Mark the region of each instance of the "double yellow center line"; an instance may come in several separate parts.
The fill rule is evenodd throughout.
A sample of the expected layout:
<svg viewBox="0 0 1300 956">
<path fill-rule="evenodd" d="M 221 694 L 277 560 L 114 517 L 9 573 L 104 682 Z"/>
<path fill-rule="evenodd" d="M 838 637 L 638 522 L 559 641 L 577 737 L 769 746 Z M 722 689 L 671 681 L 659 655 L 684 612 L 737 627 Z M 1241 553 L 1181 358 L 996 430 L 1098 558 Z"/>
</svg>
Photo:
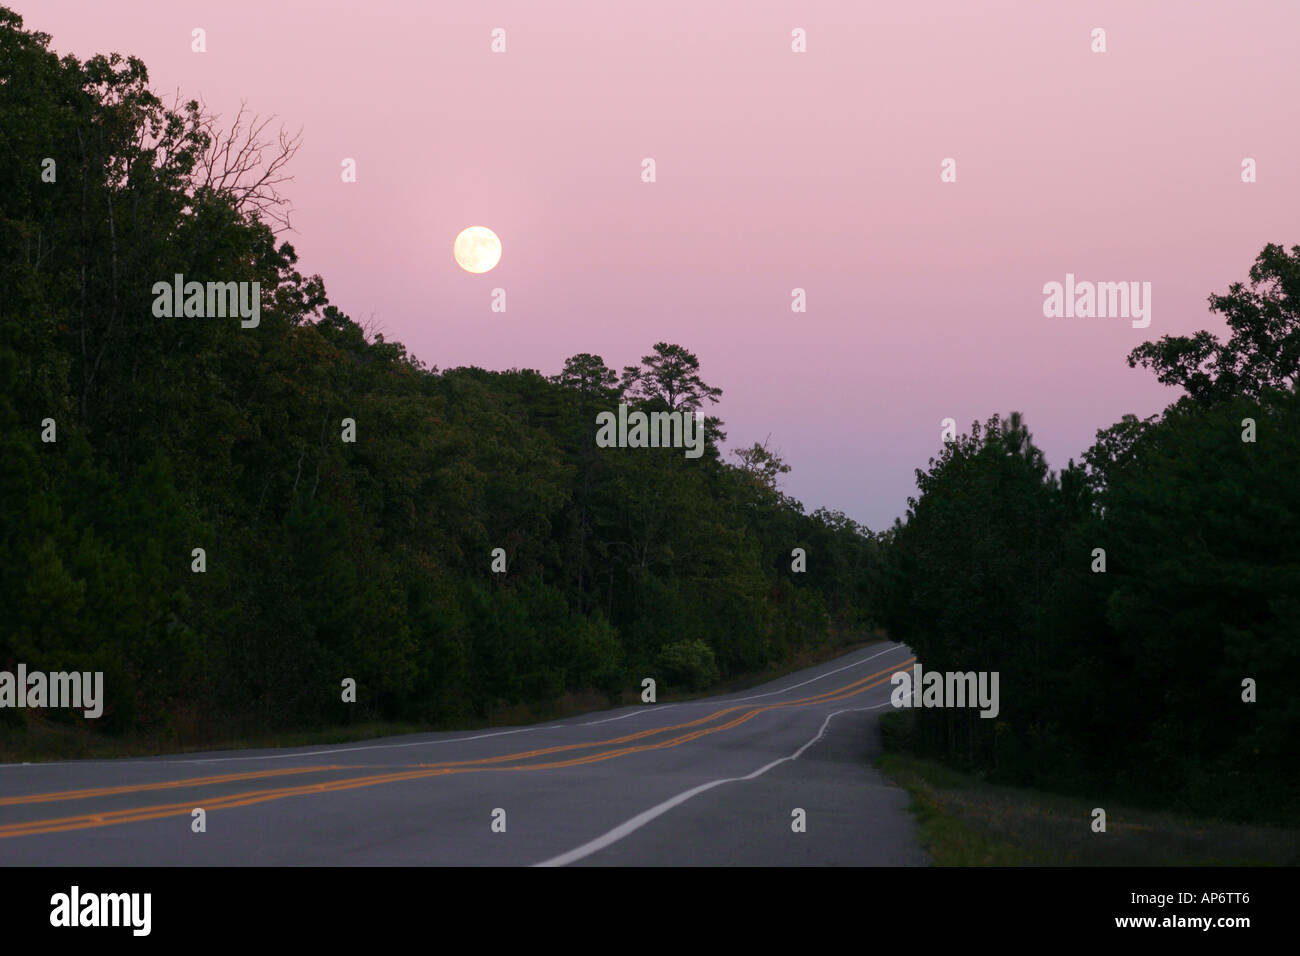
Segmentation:
<svg viewBox="0 0 1300 956">
<path fill-rule="evenodd" d="M 202 799 L 199 804 L 208 812 L 298 796 L 332 792 L 450 774 L 484 772 L 518 772 L 579 766 L 640 752 L 672 748 L 740 725 L 769 710 L 837 702 L 888 682 L 889 676 L 916 660 L 912 658 L 836 689 L 808 697 L 746 708 L 742 705 L 731 706 L 692 721 L 649 729 L 609 739 L 542 748 L 475 760 L 408 765 L 409 769 L 293 786 L 248 791 Z M 172 789 L 210 786 L 259 779 L 364 768 L 334 764 L 219 775 L 153 783 L 96 788 L 0 798 L 0 807 L 97 798 Z M 163 804 L 0 825 L 0 838 L 41 834 L 143 821 L 191 813 L 197 804 L 191 802 Z M 543 757 L 603 747 L 607 749 L 556 760 L 522 763 Z M 635 743 L 672 731 L 686 731 L 655 743 Z M 706 726 L 730 714 L 738 714 L 715 726 Z"/>
</svg>

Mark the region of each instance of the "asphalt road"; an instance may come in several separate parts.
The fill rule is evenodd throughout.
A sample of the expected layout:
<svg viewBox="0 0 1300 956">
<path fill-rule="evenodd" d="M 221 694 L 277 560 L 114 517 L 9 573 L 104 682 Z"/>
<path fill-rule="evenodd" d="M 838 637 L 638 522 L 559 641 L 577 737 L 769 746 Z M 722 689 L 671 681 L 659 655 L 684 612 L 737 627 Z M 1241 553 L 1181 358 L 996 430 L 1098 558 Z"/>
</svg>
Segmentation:
<svg viewBox="0 0 1300 956">
<path fill-rule="evenodd" d="M 911 663 L 911 652 L 898 644 L 877 644 L 751 690 L 683 703 L 646 704 L 526 727 L 417 735 L 324 747 L 224 752 L 161 758 L 0 765 L 0 865 L 925 865 L 905 795 L 870 767 L 879 748 L 878 715 L 889 706 L 889 674 Z M 206 812 L 206 832 L 193 832 L 194 808 Z M 803 810 L 805 830 L 795 832 L 795 809 Z"/>
</svg>

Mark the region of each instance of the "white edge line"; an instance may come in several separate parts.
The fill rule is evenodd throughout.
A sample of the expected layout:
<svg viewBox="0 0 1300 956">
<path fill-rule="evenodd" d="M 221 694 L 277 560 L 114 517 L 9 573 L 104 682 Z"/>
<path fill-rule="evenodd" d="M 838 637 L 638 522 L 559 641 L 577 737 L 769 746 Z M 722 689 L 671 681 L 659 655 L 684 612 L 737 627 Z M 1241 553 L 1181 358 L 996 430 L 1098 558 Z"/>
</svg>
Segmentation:
<svg viewBox="0 0 1300 956">
<path fill-rule="evenodd" d="M 546 723 L 515 729 L 471 736 L 390 744 L 380 744 L 290 753 L 283 752 L 251 756 L 130 760 L 126 758 L 132 766 L 148 764 L 200 764 L 212 762 L 234 762 L 279 759 L 287 759 L 383 749 L 395 749 L 463 742 L 566 726 L 562 724 Z M 859 665 L 895 650 L 906 649 L 906 645 L 899 644 L 871 656 L 794 685 L 770 692 L 737 699 L 711 699 L 701 701 L 672 703 L 659 707 L 634 710 L 626 714 L 580 725 L 584 726 L 618 720 L 637 715 L 653 713 L 684 703 L 736 703 L 771 696 L 789 691 Z M 88 765 L 94 763 L 121 763 L 123 758 L 103 760 L 58 761 L 16 764 L 0 764 L 0 768 L 24 766 Z"/>
<path fill-rule="evenodd" d="M 652 713 L 660 712 L 675 706 L 680 706 L 682 702 L 675 702 L 653 707 L 648 707 L 641 709 L 634 709 L 627 713 L 617 716 L 589 722 L 585 722 L 579 726 L 590 726 L 625 719 L 629 717 Z"/>
<path fill-rule="evenodd" d="M 794 685 L 769 692 L 741 698 L 727 699 L 728 698 L 711 699 L 709 703 L 734 703 L 761 698 L 787 692 L 868 662 L 878 657 L 896 650 L 906 650 L 907 646 L 903 644 L 897 644 L 892 647 L 886 649 L 848 665 L 827 672 L 818 676 Z"/>
<path fill-rule="evenodd" d="M 690 704 L 707 704 L 711 705 L 737 703 L 782 694 L 860 665 L 892 651 L 907 648 L 902 643 L 891 647 L 842 667 L 830 671 L 799 683 L 768 692 L 739 698 L 713 697 L 698 701 L 689 701 L 666 704 L 661 707 L 647 707 L 633 710 L 629 713 L 610 718 L 585 723 L 580 726 L 589 726 L 623 719 L 642 714 L 648 714 L 674 706 L 682 706 Z"/>
<path fill-rule="evenodd" d="M 869 710 L 890 705 L 890 700 L 880 704 L 864 707 L 842 709 L 829 714 L 823 722 L 817 734 L 792 754 L 769 763 L 745 776 L 720 779 L 696 786 L 673 797 L 635 816 L 598 837 L 574 849 L 536 864 L 535 867 L 559 867 L 580 860 L 609 846 L 634 832 L 661 815 L 701 793 L 726 783 L 750 780 L 785 762 L 796 760 L 810 747 L 823 737 L 830 722 L 837 715 L 850 712 Z"/>
<path fill-rule="evenodd" d="M 540 724 L 533 726 L 472 736 L 389 744 L 380 744 L 343 748 L 289 753 L 281 752 L 262 755 L 203 758 L 146 759 L 114 758 L 95 760 L 57 761 L 16 764 L 0 764 L 0 768 L 23 766 L 43 767 L 65 765 L 84 766 L 97 763 L 115 763 L 123 765 L 138 766 L 148 764 L 168 764 L 172 765 L 296 758 L 359 751 L 425 746 L 474 740 L 564 726 L 569 726 L 565 724 Z"/>
</svg>

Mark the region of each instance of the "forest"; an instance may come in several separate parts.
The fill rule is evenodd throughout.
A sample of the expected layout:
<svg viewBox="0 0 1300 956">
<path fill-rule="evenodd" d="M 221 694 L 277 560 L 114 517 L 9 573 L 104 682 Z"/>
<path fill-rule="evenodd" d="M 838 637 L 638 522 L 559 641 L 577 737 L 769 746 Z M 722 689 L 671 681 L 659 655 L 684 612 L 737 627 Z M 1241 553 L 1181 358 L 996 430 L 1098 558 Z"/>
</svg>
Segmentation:
<svg viewBox="0 0 1300 956">
<path fill-rule="evenodd" d="M 133 56 L 60 57 L 11 10 L 0 7 L 0 666 L 104 672 L 105 705 L 93 731 L 202 742 L 273 728 L 312 728 L 372 718 L 435 725 L 594 691 L 614 701 L 654 676 L 662 693 L 692 692 L 878 631 L 909 645 L 928 670 L 999 672 L 1002 703 L 996 720 L 960 708 L 909 713 L 910 746 L 995 780 L 1073 791 L 1114 792 L 1200 813 L 1293 824 L 1300 807 L 1300 698 L 1295 693 L 1300 641 L 1300 246 L 1264 245 L 1245 280 L 1209 300 L 1230 334 L 1160 337 L 1127 356 L 1179 393 L 1162 413 L 1103 426 L 1081 460 L 1051 471 L 1019 411 L 973 423 L 917 472 L 917 493 L 893 527 L 875 533 L 834 510 L 806 511 L 778 487 L 789 466 L 761 443 L 723 454 L 724 423 L 711 412 L 722 396 L 686 345 L 647 339 L 643 356 L 571 355 L 558 374 L 430 365 L 339 311 L 278 229 L 275 172 L 246 163 L 196 101 L 165 106 Z M 613 448 L 597 442 L 596 416 L 624 406 L 637 413 L 704 414 L 706 445 L 697 459 L 670 447 Z M 178 275 L 204 283 L 258 284 L 259 320 L 156 314 L 154 285 Z M 79 714 L 1 709 L 0 733 L 21 733 L 30 720 L 87 723 Z M 356 704 L 341 701 L 343 679 L 356 680 Z"/>
<path fill-rule="evenodd" d="M 0 458 L 0 666 L 104 672 L 107 701 L 96 730 L 214 736 L 371 718 L 437 723 L 593 689 L 615 699 L 651 675 L 662 693 L 690 691 L 791 659 L 797 653 L 869 631 L 869 588 L 881 567 L 878 538 L 838 512 L 805 510 L 775 487 L 787 466 L 759 444 L 724 459 L 722 421 L 707 414 L 704 449 L 599 447 L 596 417 L 626 404 L 638 414 L 707 412 L 723 392 L 702 380 L 697 357 L 686 347 L 661 341 L 619 372 L 591 353 L 571 356 L 558 374 L 429 366 L 331 306 L 321 277 L 301 275 L 293 246 L 276 238 L 273 202 L 195 101 L 170 110 L 149 90 L 146 66 L 132 57 L 56 58 L 45 35 L 24 31 L 16 14 L 0 10 L 0 203 Z M 155 307 L 174 278 L 260 290 L 256 322 Z M 356 705 L 342 702 L 342 679 L 356 681 Z M 794 571 L 793 549 L 804 548 L 808 570 Z M 0 719 L 19 724 L 28 716 L 9 708 Z M 503 550 L 505 571 L 493 571 L 495 549 Z M 49 710 L 41 719 L 78 719 Z"/>
<path fill-rule="evenodd" d="M 1294 675 L 1300 663 L 1300 361 L 1300 249 L 1268 244 L 1249 270 L 1249 279 L 1208 301 L 1230 330 L 1225 342 L 1206 331 L 1144 343 L 1127 357 L 1183 394 L 1160 414 L 1141 419 L 1131 415 L 1097 433 L 1094 445 L 1058 473 L 1050 471 L 1019 412 L 974 423 L 917 473 L 918 494 L 887 538 L 885 581 L 874 605 L 893 638 L 908 643 L 929 670 L 999 672 L 1003 696 L 998 720 L 981 720 L 973 709 L 909 711 L 911 746 L 995 779 L 1070 792 L 1105 792 L 1207 815 L 1294 824 L 1300 810 L 1300 700 Z"/>
</svg>

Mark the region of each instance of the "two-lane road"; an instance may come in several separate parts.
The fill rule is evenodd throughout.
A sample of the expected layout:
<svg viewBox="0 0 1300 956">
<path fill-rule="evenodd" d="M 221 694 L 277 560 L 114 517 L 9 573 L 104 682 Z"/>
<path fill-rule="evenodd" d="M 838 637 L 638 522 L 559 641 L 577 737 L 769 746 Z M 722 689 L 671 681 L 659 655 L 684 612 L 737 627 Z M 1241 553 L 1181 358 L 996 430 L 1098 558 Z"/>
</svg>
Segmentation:
<svg viewBox="0 0 1300 956">
<path fill-rule="evenodd" d="M 647 704 L 520 728 L 418 735 L 327 747 L 213 753 L 162 758 L 0 765 L 0 865 L 454 865 L 925 864 L 904 794 L 869 767 L 879 743 L 874 721 L 889 704 L 889 676 L 913 661 L 907 647 L 881 643 L 744 692 L 682 703 Z M 192 832 L 193 809 L 206 813 L 206 832 Z M 795 810 L 802 810 L 806 829 L 795 831 Z"/>
</svg>

